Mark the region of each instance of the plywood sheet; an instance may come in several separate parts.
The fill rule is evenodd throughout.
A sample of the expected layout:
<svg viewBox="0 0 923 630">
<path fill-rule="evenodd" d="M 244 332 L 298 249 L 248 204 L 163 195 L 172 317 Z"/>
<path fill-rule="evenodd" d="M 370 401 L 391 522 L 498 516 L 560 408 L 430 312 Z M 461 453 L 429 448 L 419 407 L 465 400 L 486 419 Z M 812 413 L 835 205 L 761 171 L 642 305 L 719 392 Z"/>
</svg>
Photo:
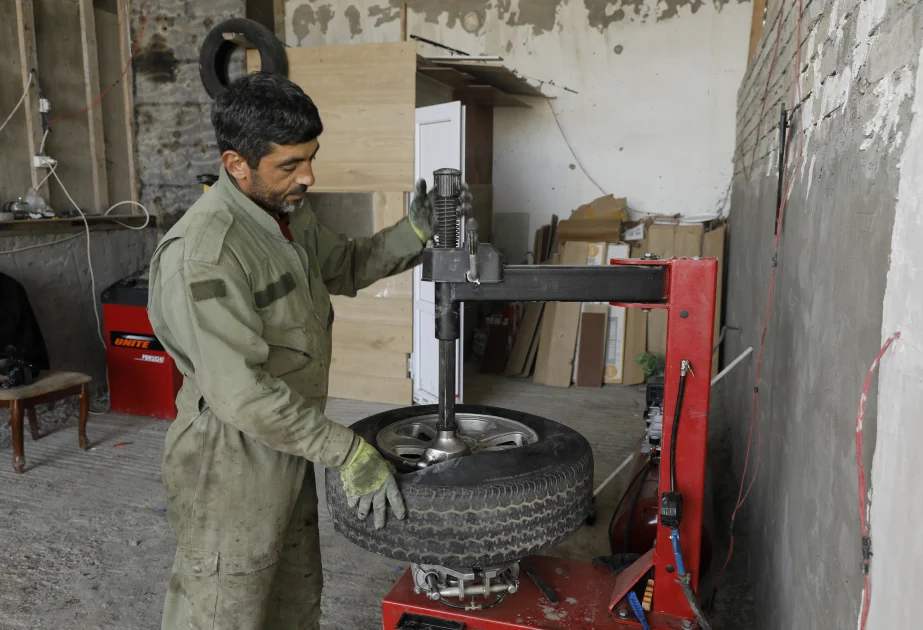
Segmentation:
<svg viewBox="0 0 923 630">
<path fill-rule="evenodd" d="M 408 368 L 408 354 L 403 352 L 396 352 L 385 350 L 370 351 L 334 345 L 331 363 L 331 370 L 339 373 L 392 378 L 406 376 Z"/>
<path fill-rule="evenodd" d="M 526 307 L 522 322 L 517 333 L 505 372 L 507 376 L 521 376 L 526 367 L 526 362 L 539 331 L 539 327 L 545 303 L 529 303 Z"/>
<path fill-rule="evenodd" d="M 579 361 L 576 367 L 575 385 L 582 387 L 601 387 L 603 379 L 608 317 L 608 307 L 604 305 L 586 305 L 587 311 L 581 314 L 579 341 Z M 594 309 L 604 309 L 605 312 L 594 312 Z"/>
<path fill-rule="evenodd" d="M 365 351 L 380 350 L 408 353 L 412 352 L 412 327 L 362 323 L 346 321 L 335 323 L 333 327 L 333 345 L 339 348 L 348 348 Z"/>
<path fill-rule="evenodd" d="M 412 303 L 410 299 L 392 299 L 372 297 L 362 294 L 352 298 L 341 296 L 331 296 L 336 322 L 350 322 L 412 327 Z"/>
<path fill-rule="evenodd" d="M 515 94 L 525 96 L 540 97 L 544 96 L 539 89 L 535 88 L 519 74 L 507 68 L 500 63 L 490 62 L 465 61 L 432 60 L 431 62 L 441 67 L 450 68 L 473 77 L 477 83 L 491 85 L 508 94 Z"/>
<path fill-rule="evenodd" d="M 408 270 L 400 274 L 383 279 L 358 292 L 358 296 L 399 299 L 408 299 L 412 298 L 412 270 Z"/>
<path fill-rule="evenodd" d="M 412 381 L 408 378 L 392 378 L 380 376 L 358 376 L 353 374 L 330 371 L 328 394 L 330 397 L 402 405 L 410 405 L 412 401 Z"/>
<path fill-rule="evenodd" d="M 314 167 L 316 192 L 383 191 L 411 191 L 413 186 L 414 146 L 414 121 L 416 101 L 416 58 L 414 41 L 389 43 L 287 48 L 290 79 L 302 87 L 318 106 L 324 125 L 320 151 Z M 257 51 L 248 51 L 248 68 L 252 71 L 258 68 L 259 58 Z"/>
</svg>

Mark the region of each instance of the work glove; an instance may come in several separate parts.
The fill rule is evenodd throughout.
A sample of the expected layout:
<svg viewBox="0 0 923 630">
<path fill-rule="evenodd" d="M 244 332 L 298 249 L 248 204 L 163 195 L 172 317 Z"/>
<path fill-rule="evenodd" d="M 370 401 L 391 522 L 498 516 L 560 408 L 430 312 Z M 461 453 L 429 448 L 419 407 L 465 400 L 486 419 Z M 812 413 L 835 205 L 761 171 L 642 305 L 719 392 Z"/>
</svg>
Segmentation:
<svg viewBox="0 0 923 630">
<path fill-rule="evenodd" d="M 435 196 L 435 190 L 427 191 L 426 181 L 421 179 L 416 182 L 415 189 L 409 212 L 409 217 L 411 225 L 421 241 L 425 243 L 431 239 L 435 233 L 437 223 L 434 204 Z M 473 198 L 466 182 L 462 182 L 459 200 L 458 215 L 471 214 Z"/>
<path fill-rule="evenodd" d="M 357 515 L 360 520 L 365 520 L 370 511 L 374 510 L 374 527 L 379 530 L 385 526 L 387 506 L 389 503 L 396 517 L 402 521 L 406 516 L 406 508 L 397 483 L 393 475 L 394 469 L 371 445 L 361 438 L 357 438 L 358 444 L 355 451 L 340 470 L 341 478 L 347 497 L 347 503 L 350 508 L 358 507 Z"/>
</svg>

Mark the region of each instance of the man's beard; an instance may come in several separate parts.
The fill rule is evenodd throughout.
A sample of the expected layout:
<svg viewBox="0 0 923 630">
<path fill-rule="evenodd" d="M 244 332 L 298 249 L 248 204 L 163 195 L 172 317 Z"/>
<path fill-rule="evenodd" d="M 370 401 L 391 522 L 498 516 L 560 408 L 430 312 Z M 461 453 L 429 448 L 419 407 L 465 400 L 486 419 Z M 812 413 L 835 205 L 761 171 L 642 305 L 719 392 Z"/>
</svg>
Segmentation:
<svg viewBox="0 0 923 630">
<path fill-rule="evenodd" d="M 253 201 L 268 211 L 280 214 L 290 214 L 300 208 L 304 199 L 293 200 L 288 198 L 289 195 L 306 193 L 308 186 L 298 185 L 292 189 L 286 190 L 283 194 L 270 190 L 263 180 L 253 171 L 251 182 L 251 186 L 250 195 Z"/>
</svg>

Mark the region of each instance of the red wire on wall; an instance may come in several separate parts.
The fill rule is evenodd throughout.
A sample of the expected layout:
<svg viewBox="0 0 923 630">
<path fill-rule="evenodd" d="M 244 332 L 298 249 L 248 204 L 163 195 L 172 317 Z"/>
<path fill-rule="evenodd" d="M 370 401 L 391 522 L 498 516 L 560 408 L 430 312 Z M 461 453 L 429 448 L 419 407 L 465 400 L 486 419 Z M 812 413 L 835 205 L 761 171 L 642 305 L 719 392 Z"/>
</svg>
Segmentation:
<svg viewBox="0 0 923 630">
<path fill-rule="evenodd" d="M 892 334 L 883 345 L 869 368 L 862 390 L 859 401 L 856 423 L 856 451 L 858 475 L 858 497 L 860 521 L 864 549 L 868 549 L 869 528 L 866 515 L 867 505 L 866 497 L 865 472 L 863 461 L 863 448 L 864 418 L 868 394 L 872 377 L 882 358 L 893 342 L 901 336 L 899 331 Z M 869 570 L 869 558 L 864 552 L 863 563 L 865 575 L 859 630 L 865 629 L 870 607 L 871 586 Z"/>
<path fill-rule="evenodd" d="M 130 68 L 138 47 L 144 35 L 151 13 L 154 4 L 154 0 L 150 0 L 138 35 L 132 46 L 130 56 L 118 79 L 104 89 L 94 101 L 86 107 L 51 120 L 48 124 L 49 129 L 58 123 L 66 119 L 75 117 L 81 114 L 89 111 L 94 107 L 98 105 L 109 92 L 113 88 L 123 80 Z"/>
</svg>

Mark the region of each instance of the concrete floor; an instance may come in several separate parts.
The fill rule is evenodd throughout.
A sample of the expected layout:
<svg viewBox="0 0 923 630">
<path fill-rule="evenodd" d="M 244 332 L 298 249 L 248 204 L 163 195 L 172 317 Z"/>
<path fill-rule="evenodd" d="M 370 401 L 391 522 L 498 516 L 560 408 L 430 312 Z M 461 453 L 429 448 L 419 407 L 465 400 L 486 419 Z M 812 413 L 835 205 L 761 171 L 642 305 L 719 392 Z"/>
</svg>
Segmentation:
<svg viewBox="0 0 923 630">
<path fill-rule="evenodd" d="M 38 628 L 73 629 L 152 630 L 160 627 L 160 613 L 176 543 L 167 526 L 160 463 L 167 423 L 114 414 L 91 417 L 88 433 L 93 447 L 89 452 L 79 452 L 72 413 L 68 422 L 61 421 L 37 443 L 26 438 L 27 473 L 13 474 L 10 449 L 0 450 L 0 630 L 21 630 Z M 466 402 L 504 406 L 543 415 L 579 429 L 594 448 L 597 480 L 603 479 L 627 456 L 643 431 L 643 389 L 610 387 L 599 390 L 565 390 L 536 386 L 529 381 L 477 376 L 466 381 Z M 380 626 L 380 602 L 404 566 L 362 550 L 334 533 L 322 498 L 320 523 L 325 579 L 322 627 L 326 630 L 372 629 Z M 599 519 L 597 527 L 587 527 L 549 553 L 583 560 L 607 553 L 606 525 L 627 480 L 623 474 L 598 497 Z M 727 584 L 716 601 L 714 628 L 742 630 L 753 627 L 748 581 L 743 578 L 746 560 L 739 555 L 731 565 Z M 387 408 L 383 405 L 331 399 L 327 414 L 344 425 Z"/>
</svg>

